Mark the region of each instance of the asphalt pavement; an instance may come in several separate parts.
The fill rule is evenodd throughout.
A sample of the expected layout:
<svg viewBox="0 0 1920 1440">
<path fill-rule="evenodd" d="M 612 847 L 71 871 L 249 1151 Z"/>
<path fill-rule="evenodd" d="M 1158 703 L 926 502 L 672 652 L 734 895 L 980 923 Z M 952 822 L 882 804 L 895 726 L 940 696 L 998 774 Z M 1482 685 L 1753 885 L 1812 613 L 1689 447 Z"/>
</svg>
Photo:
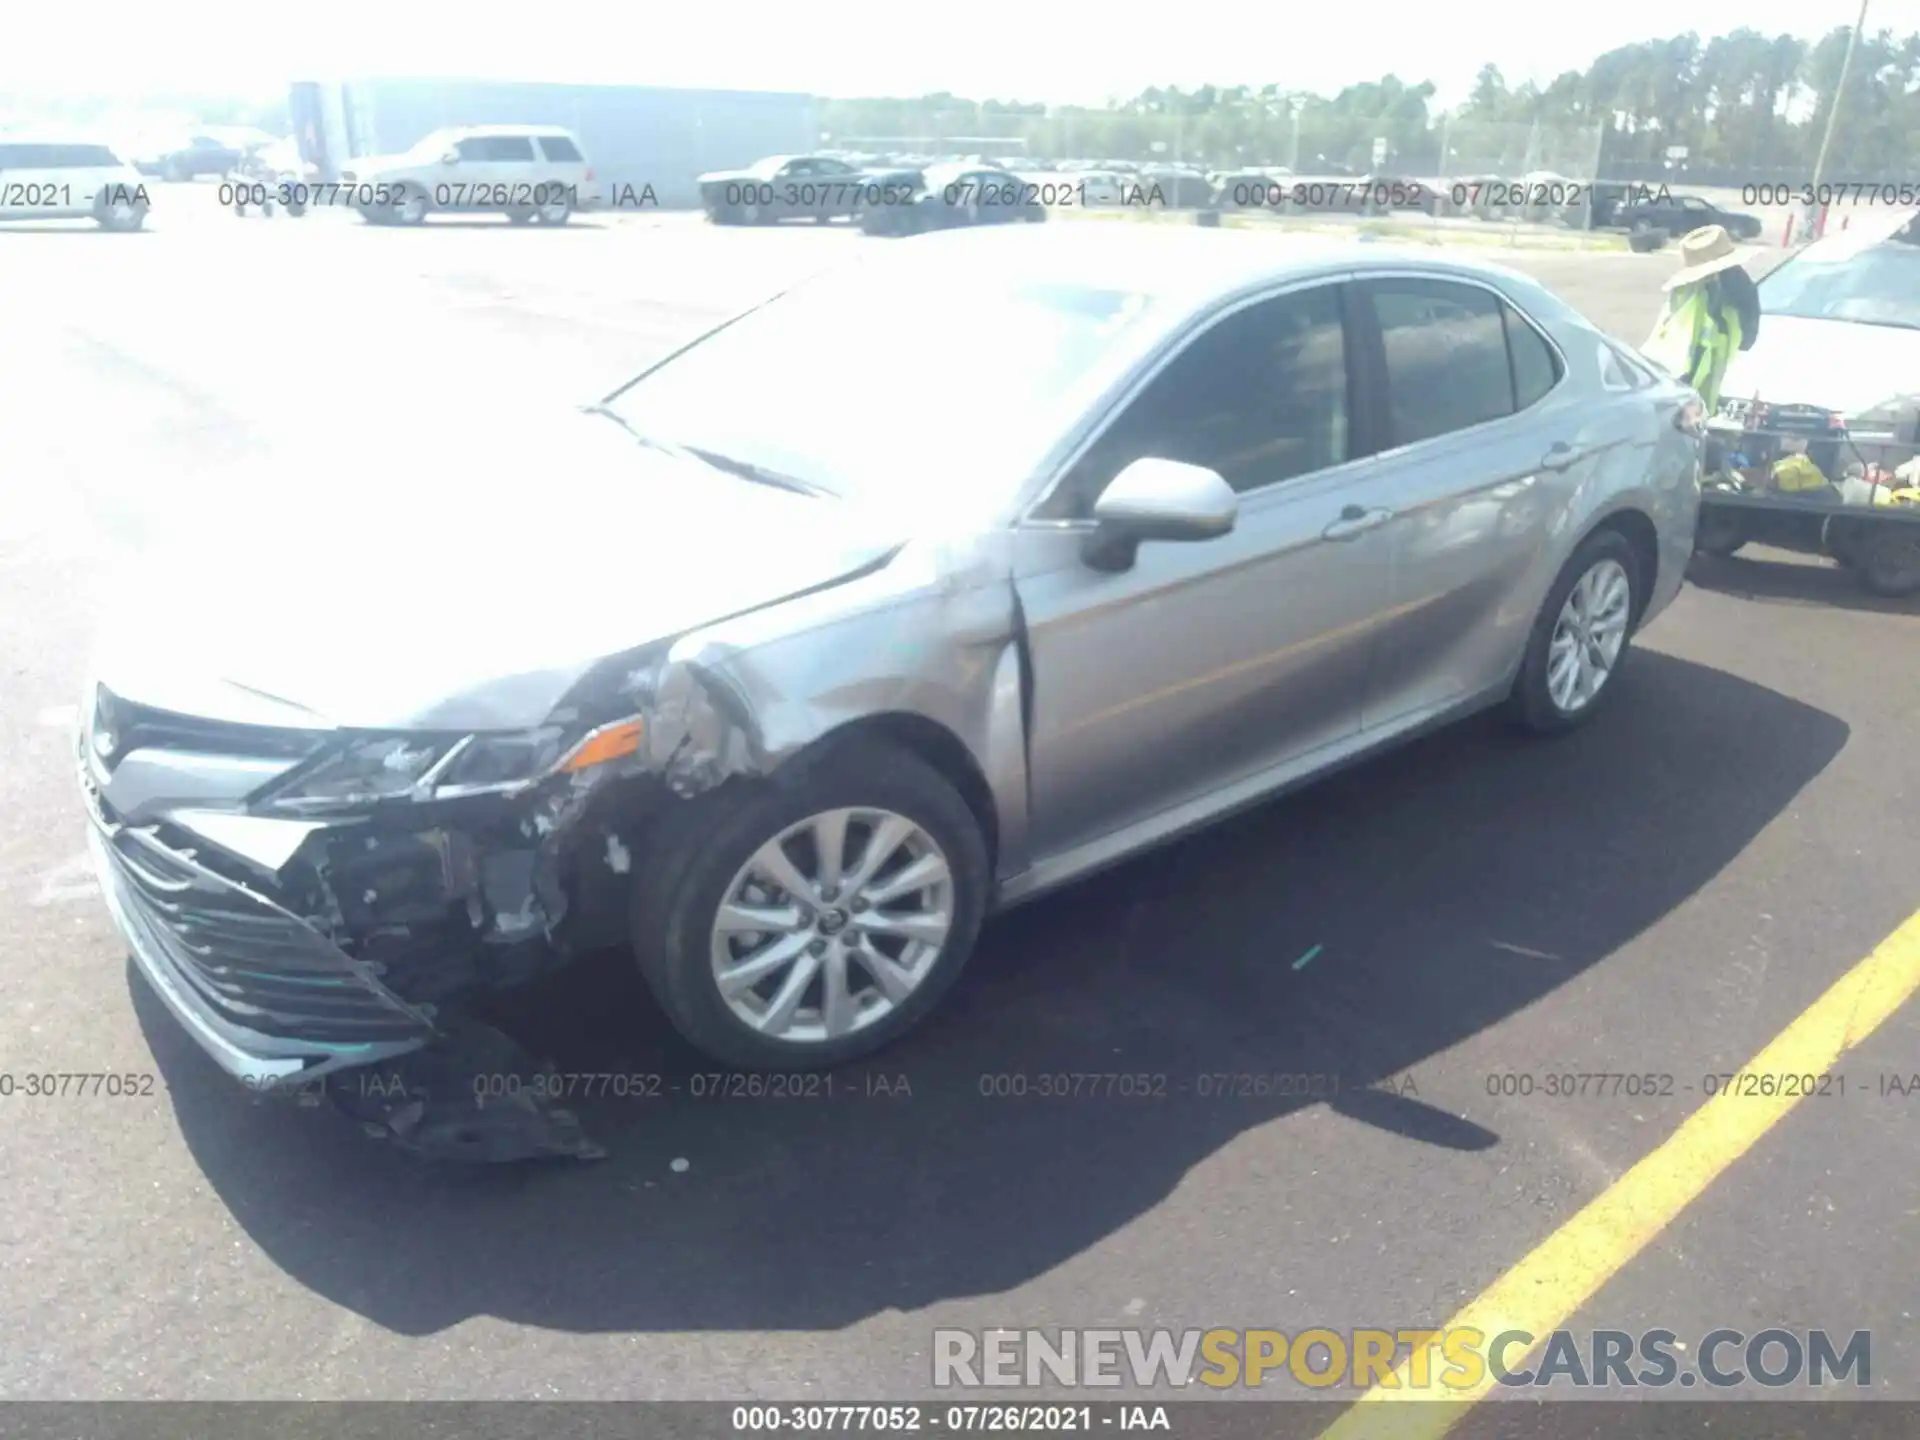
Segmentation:
<svg viewBox="0 0 1920 1440">
<path fill-rule="evenodd" d="M 604 391 L 726 309 L 871 242 L 839 226 L 719 231 L 682 216 L 587 217 L 559 232 L 486 221 L 379 230 L 343 216 L 236 220 L 190 186 L 134 237 L 75 227 L 0 227 L 0 936 L 0 1075 L 105 1071 L 145 1077 L 134 1095 L 0 1099 L 2 1395 L 46 1399 L 877 1399 L 928 1395 L 935 1327 L 1412 1327 L 1441 1324 L 1659 1146 L 1702 1104 L 1707 1075 L 1738 1069 L 1916 911 L 1920 606 L 1866 601 L 1837 570 L 1772 554 L 1710 566 L 1642 639 L 1611 714 L 1563 742 L 1535 743 L 1476 720 L 996 921 L 946 1009 L 918 1035 L 805 1099 L 712 1097 L 621 956 L 606 955 L 507 1007 L 505 1021 L 563 1071 L 667 1076 L 658 1098 L 589 1100 L 578 1107 L 613 1153 L 598 1165 L 434 1170 L 378 1148 L 333 1114 L 237 1093 L 129 970 L 88 874 L 68 750 L 88 639 L 103 604 L 170 605 L 172 580 L 134 549 L 160 530 L 233 514 L 286 478 L 266 461 L 294 438 L 319 459 L 312 504 L 334 504 L 323 475 L 376 470 L 396 427 L 483 433 L 507 405 L 565 405 Z M 1920 1095 L 1883 1094 L 1874 1077 L 1920 1069 L 1920 1022 L 1907 1006 L 1847 1056 L 1848 1093 L 1800 1104 L 1577 1309 L 1575 1327 L 1872 1330 L 1875 1397 L 1920 1400 L 1912 1278 L 1920 1269 Z M 1519 264 L 1628 341 L 1642 338 L 1670 256 L 1515 254 Z M 524 538 L 526 566 L 473 584 L 539 586 L 585 518 L 544 511 L 538 473 L 395 474 L 496 514 Z M 1653 1094 L 1548 1098 L 1503 1078 L 1618 1071 L 1673 1077 Z M 1162 1077 L 1148 1095 L 1038 1099 L 1036 1076 L 1123 1073 Z M 378 585 L 345 553 L 288 572 L 289 585 Z M 431 614 L 394 616 L 422 636 L 461 621 L 458 593 Z M 1321 1077 L 1308 1098 L 1251 1077 Z"/>
</svg>

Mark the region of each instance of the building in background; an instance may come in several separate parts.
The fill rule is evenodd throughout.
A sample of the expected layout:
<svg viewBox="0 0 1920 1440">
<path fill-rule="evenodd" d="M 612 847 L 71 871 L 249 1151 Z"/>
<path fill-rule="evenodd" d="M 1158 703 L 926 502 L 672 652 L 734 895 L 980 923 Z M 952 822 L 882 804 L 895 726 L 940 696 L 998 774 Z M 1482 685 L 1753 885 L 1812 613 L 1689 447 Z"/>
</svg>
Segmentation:
<svg viewBox="0 0 1920 1440">
<path fill-rule="evenodd" d="M 289 96 L 294 130 L 305 156 L 330 180 L 355 156 L 403 152 L 436 128 L 484 124 L 546 124 L 564 126 L 578 135 L 602 193 L 611 196 L 629 187 L 636 195 L 649 186 L 661 207 L 698 207 L 697 176 L 707 171 L 737 168 L 768 155 L 811 151 L 818 143 L 818 104 L 813 96 L 791 93 L 414 78 L 295 82 Z"/>
</svg>

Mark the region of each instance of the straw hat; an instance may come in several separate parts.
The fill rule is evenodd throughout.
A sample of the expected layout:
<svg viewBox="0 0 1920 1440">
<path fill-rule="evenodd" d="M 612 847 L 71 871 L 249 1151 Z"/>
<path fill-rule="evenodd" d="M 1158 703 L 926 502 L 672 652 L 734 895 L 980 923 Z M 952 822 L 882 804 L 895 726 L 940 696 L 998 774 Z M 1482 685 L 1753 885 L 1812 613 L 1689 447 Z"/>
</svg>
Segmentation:
<svg viewBox="0 0 1920 1440">
<path fill-rule="evenodd" d="M 1739 267 L 1757 251 L 1753 248 L 1736 246 L 1724 227 L 1716 224 L 1699 228 L 1685 235 L 1678 244 L 1682 267 L 1667 279 L 1662 289 L 1670 292 L 1682 286 L 1698 282 L 1716 273 Z"/>
</svg>

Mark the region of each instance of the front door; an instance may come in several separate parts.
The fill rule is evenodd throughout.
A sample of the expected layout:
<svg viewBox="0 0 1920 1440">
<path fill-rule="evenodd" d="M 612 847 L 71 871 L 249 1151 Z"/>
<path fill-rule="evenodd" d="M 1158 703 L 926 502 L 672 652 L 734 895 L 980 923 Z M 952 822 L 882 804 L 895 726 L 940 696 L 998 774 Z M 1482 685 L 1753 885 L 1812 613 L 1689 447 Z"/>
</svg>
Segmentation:
<svg viewBox="0 0 1920 1440">
<path fill-rule="evenodd" d="M 1016 538 L 1016 582 L 1031 645 L 1033 702 L 1030 736 L 1032 838 L 1037 855 L 1057 855 L 1358 733 L 1376 622 L 1388 589 L 1384 553 L 1352 427 L 1342 284 L 1324 281 L 1245 304 L 1207 326 L 1125 404 Z M 1104 574 L 1079 559 L 1094 500 L 1119 469 L 1145 455 L 1203 465 L 1218 471 L 1242 497 L 1236 529 L 1208 542 L 1144 544 L 1130 569 Z"/>
</svg>

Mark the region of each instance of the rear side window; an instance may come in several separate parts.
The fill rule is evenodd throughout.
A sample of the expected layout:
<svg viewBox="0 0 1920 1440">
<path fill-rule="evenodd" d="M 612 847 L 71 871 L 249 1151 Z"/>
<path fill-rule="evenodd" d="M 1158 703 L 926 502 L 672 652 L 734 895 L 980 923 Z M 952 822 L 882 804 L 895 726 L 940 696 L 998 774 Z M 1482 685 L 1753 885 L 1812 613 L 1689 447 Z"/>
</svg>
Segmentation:
<svg viewBox="0 0 1920 1440">
<path fill-rule="evenodd" d="M 1533 325 L 1510 306 L 1501 306 L 1513 371 L 1516 410 L 1525 410 L 1545 397 L 1561 379 L 1560 359 L 1553 348 Z"/>
<path fill-rule="evenodd" d="M 1475 286 L 1435 279 L 1395 279 L 1372 282 L 1366 287 L 1382 338 L 1385 359 L 1391 446 L 1413 444 L 1510 415 L 1516 410 L 1514 373 L 1509 358 L 1502 304 L 1492 293 Z"/>
<path fill-rule="evenodd" d="M 462 160 L 488 162 L 517 161 L 530 161 L 535 158 L 531 138 L 523 136 L 478 136 L 465 138 L 458 143 L 457 150 Z"/>
<path fill-rule="evenodd" d="M 582 154 L 572 140 L 565 137 L 549 137 L 540 137 L 539 144 L 541 150 L 548 161 L 561 162 L 577 162 L 582 160 Z"/>
</svg>

